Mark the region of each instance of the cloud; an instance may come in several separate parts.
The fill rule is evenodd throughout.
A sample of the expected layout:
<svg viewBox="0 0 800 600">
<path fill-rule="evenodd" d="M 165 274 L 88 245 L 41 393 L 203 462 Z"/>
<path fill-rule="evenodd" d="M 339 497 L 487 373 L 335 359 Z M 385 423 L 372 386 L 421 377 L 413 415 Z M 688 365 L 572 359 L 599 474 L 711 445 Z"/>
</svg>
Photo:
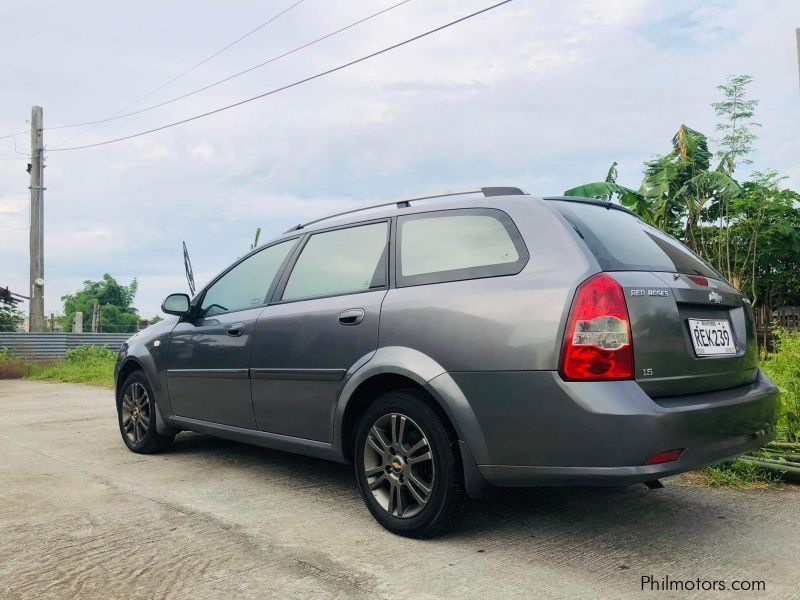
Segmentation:
<svg viewBox="0 0 800 600">
<path fill-rule="evenodd" d="M 112 233 L 107 229 L 92 228 L 79 231 L 75 234 L 79 237 L 88 238 L 112 238 Z"/>
<path fill-rule="evenodd" d="M 0 198 L 0 215 L 6 214 L 9 215 L 14 215 L 23 213 L 27 210 L 28 202 L 26 199 L 17 197 L 7 197 L 5 198 Z"/>
<path fill-rule="evenodd" d="M 155 134 L 90 150 L 48 153 L 45 177 L 46 311 L 60 310 L 60 296 L 107 272 L 126 282 L 137 276 L 141 286 L 137 302 L 143 315 L 154 315 L 167 292 L 185 290 L 181 241 L 187 241 L 199 285 L 246 251 L 259 225 L 264 241 L 300 222 L 339 209 L 421 192 L 475 185 L 520 185 L 537 194 L 551 194 L 604 176 L 611 161 L 619 161 L 622 184 L 638 186 L 644 159 L 669 149 L 669 140 L 681 122 L 712 135 L 716 116 L 708 104 L 719 96 L 715 86 L 730 73 L 754 74 L 753 95 L 761 99 L 757 118 L 762 124 L 754 168 L 777 168 L 800 188 L 800 119 L 794 27 L 800 26 L 800 4 L 794 1 L 660 2 L 618 0 L 602 3 L 586 2 L 515 2 L 396 51 L 274 96 Z M 32 103 L 44 105 L 46 126 L 107 117 L 210 54 L 270 15 L 263 2 L 245 0 L 232 11 L 208 1 L 197 3 L 189 19 L 181 3 L 140 4 L 135 11 L 119 3 L 54 3 L 33 28 L 22 5 L 3 3 L 0 18 L 14 24 L 2 41 L 9 48 L 31 48 L 28 62 L 0 54 L 4 88 L 0 101 L 0 133 L 22 131 Z M 149 129 L 264 92 L 384 47 L 485 6 L 483 0 L 444 0 L 435 3 L 415 1 L 335 37 L 230 82 L 159 109 L 97 126 L 75 140 L 87 143 Z M 135 107 L 139 108 L 192 90 L 311 40 L 390 4 L 390 0 L 355 0 L 335 6 L 308 2 Z M 27 178 L 24 161 L 0 161 L 0 284 L 27 290 Z M 45 133 L 49 148 L 74 134 L 75 130 L 50 130 Z M 0 158 L 13 156 L 13 148 L 0 144 Z"/>
<path fill-rule="evenodd" d="M 202 143 L 192 147 L 191 152 L 191 156 L 207 159 L 211 158 L 215 153 L 214 147 L 208 144 Z"/>
</svg>

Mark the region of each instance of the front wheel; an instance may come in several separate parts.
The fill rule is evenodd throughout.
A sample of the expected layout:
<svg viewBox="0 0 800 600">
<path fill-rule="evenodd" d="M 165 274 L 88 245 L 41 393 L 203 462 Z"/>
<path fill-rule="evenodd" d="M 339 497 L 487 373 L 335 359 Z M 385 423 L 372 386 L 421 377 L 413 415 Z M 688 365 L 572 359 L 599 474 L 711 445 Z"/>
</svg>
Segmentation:
<svg viewBox="0 0 800 600">
<path fill-rule="evenodd" d="M 135 371 L 128 376 L 121 387 L 117 399 L 117 407 L 119 428 L 124 442 L 129 449 L 136 453 L 149 454 L 161 452 L 173 442 L 174 434 L 164 436 L 157 431 L 156 422 L 156 407 L 154 395 L 149 382 L 143 373 L 139 371 Z"/>
<path fill-rule="evenodd" d="M 460 457 L 456 440 L 436 413 L 428 406 L 421 392 L 410 389 L 389 392 L 383 395 L 370 406 L 361 421 L 357 437 L 354 455 L 357 479 L 364 501 L 375 519 L 388 530 L 407 537 L 427 538 L 442 534 L 451 529 L 463 514 L 467 503 Z"/>
</svg>

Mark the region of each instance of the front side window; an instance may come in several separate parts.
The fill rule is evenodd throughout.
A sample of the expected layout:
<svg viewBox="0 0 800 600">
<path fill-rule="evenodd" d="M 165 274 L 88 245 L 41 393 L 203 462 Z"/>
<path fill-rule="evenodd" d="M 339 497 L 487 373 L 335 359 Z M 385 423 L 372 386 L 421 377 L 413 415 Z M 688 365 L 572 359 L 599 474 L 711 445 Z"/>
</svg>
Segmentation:
<svg viewBox="0 0 800 600">
<path fill-rule="evenodd" d="M 388 222 L 376 223 L 312 234 L 298 258 L 286 285 L 282 299 L 291 300 L 360 292 L 386 286 Z"/>
<path fill-rule="evenodd" d="M 298 240 L 293 239 L 270 246 L 239 263 L 217 280 L 206 292 L 201 305 L 203 316 L 210 316 L 222 313 L 256 307 L 265 303 L 267 294 L 282 264 Z"/>
<path fill-rule="evenodd" d="M 519 272 L 527 260 L 527 251 L 515 226 L 506 213 L 493 209 L 464 209 L 425 213 L 400 217 L 398 221 L 399 254 L 398 275 L 398 285 L 413 285 L 512 274 Z"/>
</svg>

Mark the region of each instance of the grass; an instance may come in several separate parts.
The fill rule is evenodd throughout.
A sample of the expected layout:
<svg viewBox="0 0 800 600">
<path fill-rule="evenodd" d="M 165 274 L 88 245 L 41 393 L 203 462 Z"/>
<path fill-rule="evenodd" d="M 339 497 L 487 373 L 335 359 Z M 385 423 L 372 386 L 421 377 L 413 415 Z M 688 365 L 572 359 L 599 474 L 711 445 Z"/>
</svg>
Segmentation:
<svg viewBox="0 0 800 600">
<path fill-rule="evenodd" d="M 705 468 L 701 472 L 706 484 L 710 487 L 734 487 L 750 489 L 763 489 L 780 481 L 779 476 L 758 466 L 740 459 L 736 459 L 730 462 Z"/>
<path fill-rule="evenodd" d="M 29 379 L 57 382 L 79 383 L 109 388 L 113 388 L 113 374 L 116 354 L 106 347 L 82 346 L 67 351 L 65 359 L 57 361 L 48 361 L 44 362 L 24 360 L 7 351 L 0 352 L 0 379 L 18 378 L 23 377 Z"/>
</svg>

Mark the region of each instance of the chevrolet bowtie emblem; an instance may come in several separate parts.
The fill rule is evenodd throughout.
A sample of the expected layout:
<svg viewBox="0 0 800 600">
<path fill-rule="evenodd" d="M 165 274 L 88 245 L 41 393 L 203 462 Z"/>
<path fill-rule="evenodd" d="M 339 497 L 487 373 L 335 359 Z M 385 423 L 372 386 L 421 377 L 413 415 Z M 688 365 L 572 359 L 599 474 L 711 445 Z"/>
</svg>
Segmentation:
<svg viewBox="0 0 800 600">
<path fill-rule="evenodd" d="M 723 298 L 721 294 L 720 294 L 715 291 L 711 291 L 709 294 L 709 301 L 718 304 L 722 303 Z"/>
</svg>

